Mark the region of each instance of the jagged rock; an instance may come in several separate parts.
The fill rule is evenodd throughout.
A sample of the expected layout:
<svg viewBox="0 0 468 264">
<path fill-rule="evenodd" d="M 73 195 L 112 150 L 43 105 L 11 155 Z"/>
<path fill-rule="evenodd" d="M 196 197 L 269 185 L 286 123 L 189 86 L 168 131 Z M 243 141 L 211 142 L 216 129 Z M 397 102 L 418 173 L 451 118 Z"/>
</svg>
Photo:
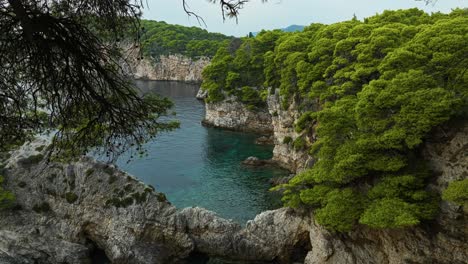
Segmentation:
<svg viewBox="0 0 468 264">
<path fill-rule="evenodd" d="M 218 256 L 235 260 L 269 261 L 275 259 L 283 259 L 286 264 L 297 242 L 304 239 L 304 235 L 307 231 L 307 219 L 289 209 L 283 209 L 261 213 L 244 228 L 238 224 L 220 217 L 214 213 L 202 208 L 187 208 L 179 211 L 166 200 L 165 196 L 127 174 L 115 168 L 84 157 L 77 161 L 65 164 L 51 162 L 47 164 L 36 157 L 46 148 L 39 148 L 40 143 L 34 142 L 13 153 L 5 170 L 6 187 L 16 195 L 17 210 L 0 211 L 0 260 L 9 263 L 16 261 L 20 263 L 88 263 L 94 247 L 100 248 L 113 263 L 174 263 L 182 260 L 195 251 L 211 256 Z"/>
<path fill-rule="evenodd" d="M 250 110 L 243 104 L 237 101 L 236 97 L 231 96 L 220 102 L 205 104 L 206 113 L 205 114 L 205 118 L 202 123 L 207 126 L 211 126 L 221 128 L 247 132 L 253 132 L 261 134 L 271 134 L 273 130 L 271 121 L 271 117 L 267 110 Z"/>
<path fill-rule="evenodd" d="M 262 160 L 257 157 L 256 157 L 251 156 L 242 162 L 242 164 L 250 166 L 262 166 L 272 163 L 268 160 Z"/>
<path fill-rule="evenodd" d="M 282 167 L 287 169 L 294 173 L 297 173 L 310 167 L 313 162 L 311 156 L 309 156 L 307 150 L 295 150 L 292 143 L 297 137 L 304 136 L 300 133 L 297 133 L 294 128 L 294 122 L 301 116 L 294 101 L 289 105 L 288 109 L 282 109 L 281 102 L 278 89 L 274 94 L 270 94 L 267 99 L 269 114 L 270 112 L 274 138 L 274 147 L 272 160 Z M 313 142 L 312 137 L 309 141 Z M 307 138 L 309 135 L 303 135 Z"/>
<path fill-rule="evenodd" d="M 204 89 L 200 88 L 197 93 L 196 95 L 196 99 L 202 100 L 206 99 L 207 95 L 208 97 L 208 91 L 206 90 L 202 90 Z"/>
</svg>

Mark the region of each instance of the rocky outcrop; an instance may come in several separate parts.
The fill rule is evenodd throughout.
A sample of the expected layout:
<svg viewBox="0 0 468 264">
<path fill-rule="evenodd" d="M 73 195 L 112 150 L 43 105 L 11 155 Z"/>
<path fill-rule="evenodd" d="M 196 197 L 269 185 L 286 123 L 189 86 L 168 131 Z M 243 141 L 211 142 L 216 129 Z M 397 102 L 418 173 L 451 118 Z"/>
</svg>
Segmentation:
<svg viewBox="0 0 468 264">
<path fill-rule="evenodd" d="M 126 48 L 126 53 L 128 54 L 126 68 L 136 79 L 156 80 L 179 81 L 201 83 L 202 79 L 202 72 L 205 66 L 209 65 L 210 59 L 205 57 L 194 60 L 179 54 L 169 55 L 163 55 L 158 58 L 142 58 L 138 49 Z"/>
<path fill-rule="evenodd" d="M 311 141 L 313 140 L 313 135 L 304 135 L 295 131 L 294 126 L 295 121 L 300 117 L 296 102 L 294 101 L 289 105 L 288 109 L 283 109 L 281 106 L 279 93 L 277 90 L 276 93 L 269 95 L 267 102 L 269 111 L 271 117 L 273 129 L 274 141 L 273 160 L 277 162 L 281 166 L 291 171 L 296 173 L 312 166 L 313 164 L 313 160 L 311 156 L 309 156 L 307 150 L 296 150 L 293 145 L 293 143 L 298 137 L 302 137 L 306 140 Z"/>
<path fill-rule="evenodd" d="M 273 135 L 272 140 L 268 137 L 263 138 L 257 143 L 272 143 L 275 145 L 272 160 L 282 167 L 296 173 L 312 166 L 313 160 L 304 149 L 294 149 L 293 144 L 294 140 L 301 137 L 309 141 L 313 141 L 313 135 L 305 135 L 295 132 L 294 127 L 294 123 L 301 116 L 294 101 L 286 110 L 281 107 L 279 93 L 277 90 L 276 93 L 268 96 L 267 102 L 268 108 L 264 110 L 254 109 L 249 109 L 234 96 L 230 96 L 220 102 L 214 103 L 206 103 L 205 107 L 206 111 L 205 118 L 202 122 L 204 125 L 233 130 L 259 133 Z M 200 91 L 200 98 L 204 98 Z"/>
<path fill-rule="evenodd" d="M 201 208 L 187 208 L 179 211 L 166 200 L 165 196 L 127 174 L 111 166 L 97 162 L 85 157 L 75 162 L 64 164 L 52 162 L 48 164 L 42 160 L 43 143 L 37 141 L 12 154 L 4 172 L 6 183 L 6 188 L 13 191 L 16 196 L 16 207 L 0 212 L 0 263 L 89 263 L 93 252 L 103 252 L 112 263 L 183 263 L 192 253 L 196 252 L 210 256 L 218 256 L 235 260 L 250 261 L 267 261 L 280 260 L 284 263 L 289 263 L 296 255 L 294 250 L 308 240 L 308 218 L 287 208 L 262 213 L 243 228 L 238 224 L 219 217 L 214 213 Z"/>
<path fill-rule="evenodd" d="M 387 230 L 379 230 L 362 227 L 345 234 L 329 233 L 315 222 L 312 215 L 285 208 L 261 213 L 243 227 L 236 223 L 219 217 L 214 213 L 201 208 L 187 208 L 179 211 L 168 202 L 163 194 L 111 166 L 97 162 L 85 157 L 69 164 L 45 163 L 42 159 L 43 143 L 37 142 L 14 153 L 2 173 L 5 177 L 7 188 L 16 194 L 16 207 L 0 212 L 0 261 L 7 264 L 20 263 L 90 263 L 93 252 L 102 251 L 114 263 L 184 263 L 191 254 L 196 253 L 252 263 L 262 262 L 275 263 L 337 264 L 380 263 L 398 264 L 411 263 L 465 263 L 468 258 L 466 212 L 459 206 L 441 201 L 441 213 L 437 219 L 414 228 Z M 422 154 L 429 162 L 436 173 L 430 188 L 440 192 L 450 181 L 467 178 L 468 123 L 464 122 L 459 127 L 442 128 L 432 136 L 422 149 Z"/>
<path fill-rule="evenodd" d="M 253 110 L 248 109 L 247 106 L 238 101 L 236 97 L 231 96 L 220 102 L 212 103 L 206 103 L 205 106 L 206 111 L 205 118 L 202 123 L 207 126 L 211 126 L 226 129 L 247 132 L 251 132 L 263 134 L 271 134 L 273 130 L 270 112 L 266 110 L 257 109 Z"/>
</svg>

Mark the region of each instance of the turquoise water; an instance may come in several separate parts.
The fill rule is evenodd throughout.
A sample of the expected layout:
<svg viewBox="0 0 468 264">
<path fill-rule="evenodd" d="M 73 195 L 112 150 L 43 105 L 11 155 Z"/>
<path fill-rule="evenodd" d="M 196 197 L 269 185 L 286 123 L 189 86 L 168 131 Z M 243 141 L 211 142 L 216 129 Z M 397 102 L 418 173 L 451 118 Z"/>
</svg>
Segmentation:
<svg viewBox="0 0 468 264">
<path fill-rule="evenodd" d="M 273 177 L 286 176 L 288 172 L 272 167 L 253 168 L 244 166 L 240 163 L 251 155 L 264 159 L 269 159 L 272 155 L 273 146 L 265 146 L 255 145 L 254 141 L 259 135 L 248 134 L 203 127 L 200 123 L 204 116 L 205 111 L 203 103 L 194 98 L 199 86 L 175 82 L 138 81 L 137 85 L 145 92 L 150 92 L 169 97 L 175 102 L 176 117 L 181 123 L 180 129 L 159 135 L 156 140 L 147 144 L 148 157 L 136 159 L 127 164 L 125 156 L 118 162 L 119 167 L 141 179 L 145 183 L 153 185 L 158 191 L 165 193 L 169 201 L 179 208 L 195 206 L 203 207 L 213 211 L 224 217 L 243 223 L 262 211 L 276 208 L 280 206 L 279 198 L 274 194 L 268 191 L 270 187 L 268 180 Z"/>
</svg>

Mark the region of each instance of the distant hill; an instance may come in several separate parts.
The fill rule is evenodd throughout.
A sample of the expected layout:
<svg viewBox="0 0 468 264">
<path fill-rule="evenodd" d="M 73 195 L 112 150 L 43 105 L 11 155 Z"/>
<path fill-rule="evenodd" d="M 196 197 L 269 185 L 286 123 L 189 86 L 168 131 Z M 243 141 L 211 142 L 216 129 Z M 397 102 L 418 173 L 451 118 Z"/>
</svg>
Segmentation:
<svg viewBox="0 0 468 264">
<path fill-rule="evenodd" d="M 158 58 L 162 55 L 175 54 L 180 54 L 190 58 L 207 57 L 213 57 L 218 49 L 222 44 L 225 41 L 232 39 L 232 37 L 217 33 L 208 32 L 207 30 L 196 27 L 188 27 L 170 24 L 161 21 L 143 20 L 140 22 L 144 30 L 143 30 L 141 38 L 143 53 L 145 57 Z"/>
<path fill-rule="evenodd" d="M 303 30 L 305 27 L 306 26 L 298 25 L 291 25 L 285 28 L 281 29 L 282 30 L 286 32 L 290 32 L 303 31 Z"/>
<path fill-rule="evenodd" d="M 304 31 L 302 30 L 306 27 L 302 25 L 291 25 L 285 28 L 279 29 L 285 32 L 293 32 Z M 260 32 L 250 32 L 254 35 L 252 36 L 255 36 Z"/>
</svg>

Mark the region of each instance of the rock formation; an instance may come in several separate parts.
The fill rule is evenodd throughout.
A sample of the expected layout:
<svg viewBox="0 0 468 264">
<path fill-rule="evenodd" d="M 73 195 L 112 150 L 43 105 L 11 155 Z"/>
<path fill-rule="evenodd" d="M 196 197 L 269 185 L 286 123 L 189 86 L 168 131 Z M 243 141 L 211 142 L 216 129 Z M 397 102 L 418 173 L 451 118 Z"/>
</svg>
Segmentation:
<svg viewBox="0 0 468 264">
<path fill-rule="evenodd" d="M 268 109 L 261 110 L 257 109 L 253 110 L 248 109 L 247 106 L 238 101 L 235 96 L 231 96 L 220 102 L 214 103 L 206 103 L 206 111 L 205 118 L 202 122 L 204 125 L 233 130 L 258 133 L 273 136 L 262 137 L 262 140 L 255 142 L 260 144 L 272 142 L 275 146 L 273 152 L 273 160 L 280 166 L 296 173 L 312 166 L 314 161 L 308 154 L 306 150 L 298 150 L 294 149 L 292 142 L 297 138 L 302 136 L 310 141 L 313 141 L 313 135 L 305 135 L 295 132 L 294 127 L 294 123 L 300 116 L 297 106 L 294 102 L 286 110 L 281 107 L 278 91 L 275 94 L 269 95 L 267 102 Z M 203 98 L 201 92 L 199 97 Z"/>
<path fill-rule="evenodd" d="M 203 122 L 204 125 L 227 129 L 246 132 L 252 132 L 262 134 L 271 134 L 273 130 L 271 119 L 271 117 L 267 110 L 258 109 L 254 110 L 250 110 L 243 104 L 237 100 L 233 95 L 220 102 L 212 103 L 205 103 L 206 113 Z"/>
<path fill-rule="evenodd" d="M 125 48 L 127 55 L 127 62 L 124 67 L 137 79 L 156 80 L 179 81 L 201 83 L 202 79 L 202 72 L 205 66 L 209 64 L 210 60 L 209 58 L 203 57 L 196 60 L 189 58 L 179 54 L 169 55 L 163 55 L 156 59 L 146 58 L 141 59 L 141 55 L 138 49 L 129 47 Z"/>
<path fill-rule="evenodd" d="M 332 234 L 316 224 L 312 215 L 287 208 L 264 212 L 258 215 L 243 228 L 239 224 L 219 217 L 214 213 L 201 208 L 186 208 L 179 211 L 166 200 L 165 196 L 127 174 L 115 168 L 84 157 L 78 161 L 67 164 L 53 163 L 46 164 L 42 159 L 43 142 L 35 142 L 13 153 L 2 173 L 6 180 L 6 187 L 16 194 L 16 207 L 0 212 L 0 262 L 5 264 L 22 263 L 90 263 L 93 252 L 102 251 L 114 263 L 183 263 L 191 254 L 195 253 L 252 263 L 256 262 L 326 264 L 388 263 L 392 264 L 415 263 L 465 263 L 468 258 L 466 212 L 459 206 L 441 200 L 441 215 L 432 222 L 427 222 L 418 227 L 392 230 L 379 230 L 361 227 L 352 232 L 344 234 Z M 462 125 L 445 128 L 431 136 L 421 153 L 430 163 L 435 172 L 431 189 L 442 191 L 450 181 L 467 178 L 468 172 L 468 125 L 465 121 Z"/>
<path fill-rule="evenodd" d="M 297 106 L 295 102 L 289 105 L 288 109 L 284 109 L 281 107 L 279 91 L 275 91 L 277 93 L 269 95 L 267 102 L 272 121 L 274 140 L 273 160 L 277 162 L 281 166 L 291 171 L 296 173 L 312 166 L 313 161 L 311 156 L 309 156 L 307 151 L 303 150 L 295 150 L 292 143 L 295 139 L 303 135 L 294 131 L 294 123 L 300 116 Z M 308 138 L 308 135 L 304 135 L 305 138 Z"/>
<path fill-rule="evenodd" d="M 194 252 L 237 260 L 251 261 L 269 261 L 280 259 L 287 264 L 292 257 L 291 252 L 307 238 L 308 219 L 288 208 L 261 213 L 244 228 L 237 223 L 221 218 L 214 213 L 201 208 L 186 208 L 179 211 L 166 200 L 165 196 L 118 169 L 85 157 L 75 162 L 65 164 L 52 162 L 48 164 L 43 160 L 44 141 L 36 141 L 14 152 L 3 172 L 6 182 L 6 188 L 13 191 L 16 197 L 16 207 L 0 212 L 0 264 L 25 263 L 89 263 L 93 252 L 102 251 L 112 263 L 181 263 Z"/>
</svg>

